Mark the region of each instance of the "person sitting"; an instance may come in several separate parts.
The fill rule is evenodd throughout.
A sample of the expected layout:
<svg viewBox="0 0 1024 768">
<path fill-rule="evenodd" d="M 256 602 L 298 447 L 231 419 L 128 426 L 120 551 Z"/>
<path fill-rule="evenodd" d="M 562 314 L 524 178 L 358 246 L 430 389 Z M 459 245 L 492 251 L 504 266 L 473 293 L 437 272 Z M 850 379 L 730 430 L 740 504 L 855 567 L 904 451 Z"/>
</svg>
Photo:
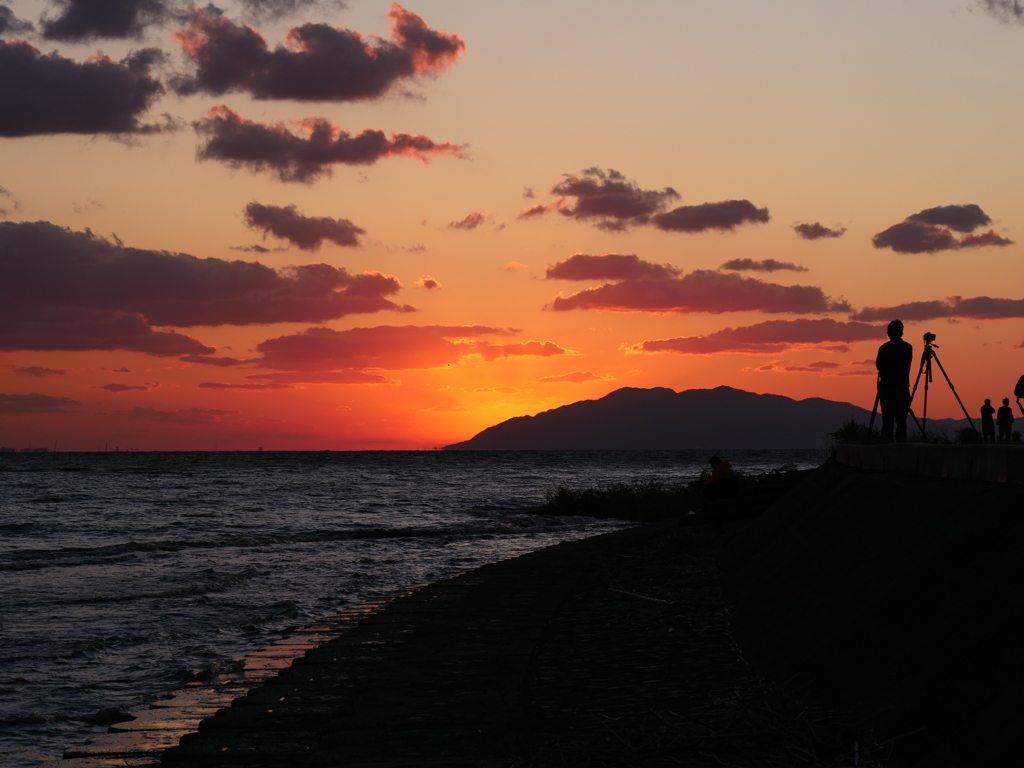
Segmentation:
<svg viewBox="0 0 1024 768">
<path fill-rule="evenodd" d="M 995 431 L 993 419 L 993 415 L 996 413 L 996 409 L 992 407 L 990 399 L 985 399 L 984 404 L 981 409 L 982 438 L 984 443 L 995 443 Z"/>
<path fill-rule="evenodd" d="M 710 477 L 705 482 L 708 497 L 712 499 L 731 494 L 735 489 L 738 479 L 729 462 L 721 460 L 718 456 L 711 456 L 708 461 L 712 469 Z"/>
<path fill-rule="evenodd" d="M 1000 443 L 1007 443 L 1011 441 L 1011 432 L 1014 419 L 1012 409 L 1009 404 L 1009 398 L 1004 398 L 1002 402 L 1004 404 L 998 409 L 996 423 L 999 428 L 998 439 Z"/>
</svg>

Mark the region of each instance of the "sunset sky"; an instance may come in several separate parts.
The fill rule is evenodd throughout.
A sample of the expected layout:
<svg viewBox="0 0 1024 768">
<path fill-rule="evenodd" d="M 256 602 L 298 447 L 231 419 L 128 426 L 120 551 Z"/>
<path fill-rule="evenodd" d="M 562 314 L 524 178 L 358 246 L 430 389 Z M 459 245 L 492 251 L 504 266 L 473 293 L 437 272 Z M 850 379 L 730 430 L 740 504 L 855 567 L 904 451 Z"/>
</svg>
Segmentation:
<svg viewBox="0 0 1024 768">
<path fill-rule="evenodd" d="M 725 384 L 747 391 L 873 404 L 875 353 L 889 319 L 901 317 L 918 358 L 924 331 L 937 333 L 941 359 L 973 416 L 985 398 L 1007 398 L 1024 369 L 1024 12 L 1011 0 L 794 0 L 532 1 L 222 0 L 201 9 L 170 0 L 0 0 L 0 445 L 78 450 L 423 449 L 463 440 L 491 424 L 629 387 L 707 388 Z M 928 416 L 960 416 L 954 396 L 936 380 Z"/>
</svg>

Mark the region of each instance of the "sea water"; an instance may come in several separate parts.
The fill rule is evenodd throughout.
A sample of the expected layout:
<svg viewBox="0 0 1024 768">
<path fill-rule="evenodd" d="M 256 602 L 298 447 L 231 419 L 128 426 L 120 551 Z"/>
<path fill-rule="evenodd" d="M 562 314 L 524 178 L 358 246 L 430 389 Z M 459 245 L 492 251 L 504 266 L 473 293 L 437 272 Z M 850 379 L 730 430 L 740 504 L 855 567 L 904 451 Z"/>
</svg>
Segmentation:
<svg viewBox="0 0 1024 768">
<path fill-rule="evenodd" d="M 672 485 L 694 479 L 706 464 L 708 451 L 476 451 L 468 452 L 317 452 L 0 454 L 0 766 L 20 768 L 59 758 L 62 750 L 106 729 L 86 720 L 109 706 L 133 711 L 230 660 L 272 643 L 289 627 L 303 626 L 352 604 L 546 546 L 619 528 L 624 522 L 539 516 L 530 511 L 561 485 L 574 488 L 653 479 Z M 824 461 L 823 451 L 721 451 L 738 470 L 754 474 L 791 463 L 806 469 Z"/>
</svg>

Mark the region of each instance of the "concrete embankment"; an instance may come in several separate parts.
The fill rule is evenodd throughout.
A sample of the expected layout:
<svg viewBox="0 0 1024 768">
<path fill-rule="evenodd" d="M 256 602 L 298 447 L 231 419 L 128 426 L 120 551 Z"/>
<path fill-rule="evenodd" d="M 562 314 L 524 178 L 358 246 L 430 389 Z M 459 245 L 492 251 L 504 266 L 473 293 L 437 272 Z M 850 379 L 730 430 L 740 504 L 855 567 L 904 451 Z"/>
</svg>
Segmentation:
<svg viewBox="0 0 1024 768">
<path fill-rule="evenodd" d="M 849 711 L 873 725 L 878 741 L 892 740 L 891 766 L 990 766 L 1014 764 L 1019 759 L 1017 737 L 1024 707 L 1020 692 L 1024 647 L 1022 620 L 1024 489 L 1019 485 L 937 479 L 896 472 L 860 471 L 834 464 L 823 466 L 783 500 L 743 528 L 723 552 L 735 611 L 734 634 L 752 665 L 804 699 Z"/>
</svg>

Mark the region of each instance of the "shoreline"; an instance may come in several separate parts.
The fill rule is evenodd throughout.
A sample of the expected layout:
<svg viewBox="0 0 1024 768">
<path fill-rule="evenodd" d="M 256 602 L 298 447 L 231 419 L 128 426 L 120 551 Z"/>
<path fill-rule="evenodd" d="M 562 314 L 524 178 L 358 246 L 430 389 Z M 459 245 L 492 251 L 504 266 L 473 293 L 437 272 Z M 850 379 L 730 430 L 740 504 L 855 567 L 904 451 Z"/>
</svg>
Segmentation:
<svg viewBox="0 0 1024 768">
<path fill-rule="evenodd" d="M 1013 754 L 1021 648 L 1015 587 L 1023 574 L 1014 544 L 1024 529 L 1024 489 L 1018 486 L 859 470 L 830 462 L 802 476 L 781 499 L 732 498 L 715 502 L 706 513 L 651 523 L 560 544 L 483 566 L 406 593 L 335 639 L 313 648 L 211 717 L 161 755 L 164 764 L 190 768 L 284 768 L 310 766 L 472 765 L 517 768 L 572 765 L 889 766 L 1002 764 Z M 64 761 L 65 768 L 105 768 L 115 763 Z"/>
<path fill-rule="evenodd" d="M 558 545 L 480 567 L 403 595 L 338 638 L 309 650 L 290 666 L 202 722 L 198 730 L 161 755 L 165 763 L 191 768 L 310 765 L 562 765 L 566 755 L 589 764 L 617 765 L 646 756 L 672 764 L 678 755 L 728 761 L 750 752 L 752 743 L 764 757 L 797 759 L 806 748 L 811 725 L 834 743 L 848 726 L 827 713 L 809 711 L 772 688 L 748 666 L 732 637 L 718 554 L 742 518 L 753 514 L 749 498 L 724 501 L 718 512 L 647 524 Z M 122 753 L 116 759 L 143 766 L 145 756 Z M 88 758 L 62 762 L 64 768 L 86 767 Z"/>
</svg>

